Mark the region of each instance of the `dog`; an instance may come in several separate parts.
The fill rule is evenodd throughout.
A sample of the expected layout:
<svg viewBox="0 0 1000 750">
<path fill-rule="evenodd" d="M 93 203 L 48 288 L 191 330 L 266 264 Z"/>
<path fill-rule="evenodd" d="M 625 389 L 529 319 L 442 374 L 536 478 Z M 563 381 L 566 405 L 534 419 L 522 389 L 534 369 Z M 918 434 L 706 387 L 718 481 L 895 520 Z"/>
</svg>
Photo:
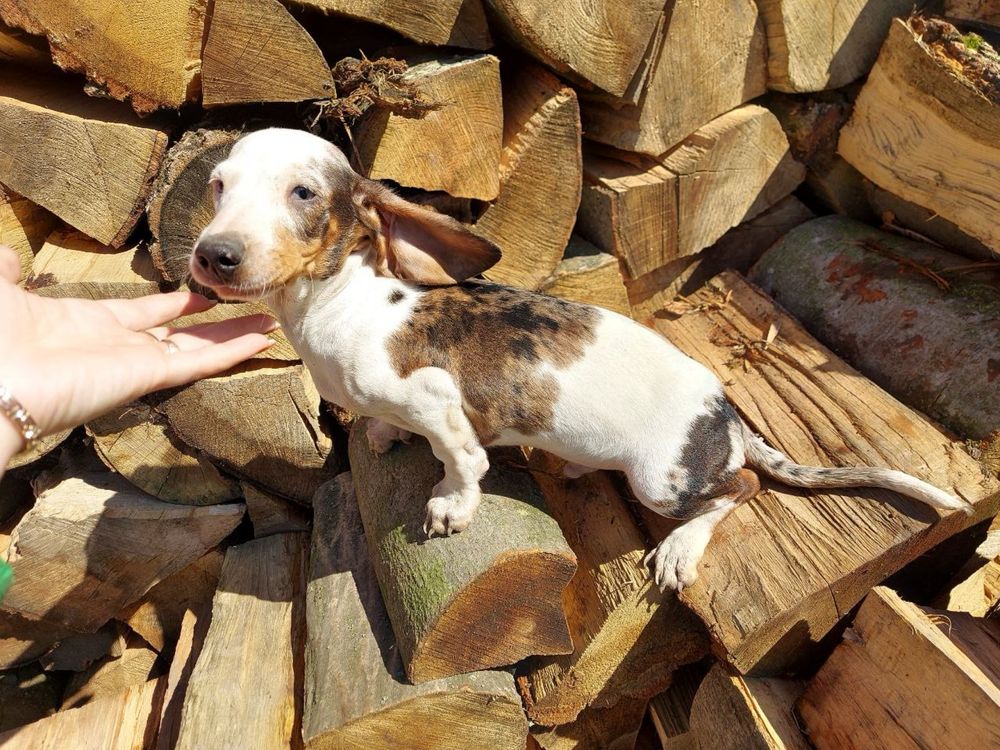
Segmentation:
<svg viewBox="0 0 1000 750">
<path fill-rule="evenodd" d="M 657 587 L 679 591 L 696 581 L 698 566 L 715 527 L 728 513 L 760 491 L 756 469 L 788 485 L 810 488 L 884 487 L 944 510 L 970 510 L 961 500 L 908 474 L 882 468 L 823 468 L 798 465 L 753 434 L 725 398 L 719 378 L 652 330 L 616 313 L 474 278 L 500 260 L 500 249 L 454 219 L 406 201 L 380 183 L 361 177 L 335 145 L 304 131 L 273 128 L 242 136 L 209 177 L 216 213 L 197 240 L 189 263 L 192 279 L 227 300 L 265 299 L 309 370 L 323 399 L 370 418 L 366 434 L 371 448 L 381 453 L 415 433 L 426 437 L 445 472 L 426 505 L 426 534 L 450 535 L 469 526 L 480 500 L 479 482 L 489 466 L 485 446 L 521 445 L 542 449 L 567 460 L 565 474 L 573 479 L 596 469 L 623 472 L 636 498 L 656 513 L 683 520 L 647 557 Z"/>
</svg>

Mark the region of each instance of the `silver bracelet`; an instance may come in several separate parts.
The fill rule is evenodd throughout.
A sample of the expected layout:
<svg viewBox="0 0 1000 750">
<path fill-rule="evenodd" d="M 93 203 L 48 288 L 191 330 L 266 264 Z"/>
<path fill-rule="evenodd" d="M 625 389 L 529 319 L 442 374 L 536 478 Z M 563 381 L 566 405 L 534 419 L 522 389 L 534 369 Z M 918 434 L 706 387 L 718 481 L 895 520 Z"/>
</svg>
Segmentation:
<svg viewBox="0 0 1000 750">
<path fill-rule="evenodd" d="M 25 442 L 24 451 L 33 448 L 40 435 L 40 430 L 30 415 L 5 385 L 0 384 L 0 410 L 17 428 Z"/>
</svg>

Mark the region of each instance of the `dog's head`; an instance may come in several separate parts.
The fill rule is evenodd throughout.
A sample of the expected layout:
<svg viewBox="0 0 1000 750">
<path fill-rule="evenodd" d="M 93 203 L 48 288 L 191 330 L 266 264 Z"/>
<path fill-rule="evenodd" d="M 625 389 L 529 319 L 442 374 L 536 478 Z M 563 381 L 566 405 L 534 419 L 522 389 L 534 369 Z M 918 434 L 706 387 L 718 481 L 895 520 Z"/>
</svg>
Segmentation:
<svg viewBox="0 0 1000 750">
<path fill-rule="evenodd" d="M 500 260 L 499 249 L 452 218 L 409 203 L 384 186 L 355 173 L 343 153 L 327 141 L 303 131 L 274 128 L 255 132 L 240 139 L 210 177 L 216 215 L 197 240 L 190 262 L 192 279 L 226 299 L 254 299 L 276 291 L 298 278 L 326 279 L 338 273 L 351 253 L 362 252 L 378 273 L 426 285 L 454 284 L 484 271 Z"/>
</svg>

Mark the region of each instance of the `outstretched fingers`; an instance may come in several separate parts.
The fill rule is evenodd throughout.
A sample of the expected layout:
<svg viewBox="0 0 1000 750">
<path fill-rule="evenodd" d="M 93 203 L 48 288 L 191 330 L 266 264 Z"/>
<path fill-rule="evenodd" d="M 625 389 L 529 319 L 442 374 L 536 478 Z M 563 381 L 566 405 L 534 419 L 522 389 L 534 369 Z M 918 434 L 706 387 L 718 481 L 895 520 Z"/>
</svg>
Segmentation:
<svg viewBox="0 0 1000 750">
<path fill-rule="evenodd" d="M 259 314 L 222 321 L 197 325 L 184 328 L 177 328 L 162 326 L 149 329 L 147 333 L 160 340 L 170 339 L 179 349 L 186 351 L 196 350 L 209 345 L 222 343 L 246 334 L 255 333 L 267 334 L 277 329 L 279 325 L 276 320 L 267 315 Z"/>
<path fill-rule="evenodd" d="M 223 372 L 253 357 L 271 346 L 274 342 L 262 333 L 248 333 L 221 342 L 208 344 L 192 350 L 179 350 L 166 356 L 166 370 L 160 388 L 174 387 Z"/>
<path fill-rule="evenodd" d="M 189 292 L 173 292 L 145 296 L 132 299 L 123 299 L 103 300 L 98 302 L 112 313 L 121 325 L 132 330 L 139 331 L 162 325 L 182 316 L 205 311 L 217 304 L 201 295 Z"/>
</svg>

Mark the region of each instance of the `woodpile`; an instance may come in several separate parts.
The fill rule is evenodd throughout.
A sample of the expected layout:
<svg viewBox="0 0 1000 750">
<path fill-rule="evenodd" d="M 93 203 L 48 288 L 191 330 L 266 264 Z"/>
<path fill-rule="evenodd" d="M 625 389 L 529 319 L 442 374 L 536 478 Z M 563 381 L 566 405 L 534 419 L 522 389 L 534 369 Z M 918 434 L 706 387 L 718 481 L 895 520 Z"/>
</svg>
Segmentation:
<svg viewBox="0 0 1000 750">
<path fill-rule="evenodd" d="M 385 182 L 407 199 L 456 218 L 503 249 L 487 279 L 606 308 L 648 325 L 717 374 L 746 424 L 795 461 L 816 466 L 872 465 L 907 471 L 968 501 L 972 514 L 940 513 L 885 490 L 798 490 L 773 482 L 720 523 L 693 584 L 677 594 L 654 587 L 642 559 L 676 524 L 635 503 L 622 476 L 604 471 L 567 479 L 563 460 L 539 450 L 492 449 L 477 520 L 457 536 L 426 538 L 423 507 L 443 468 L 420 436 L 378 455 L 368 445 L 365 420 L 321 400 L 309 372 L 279 329 L 269 350 L 221 375 L 130 402 L 17 456 L 0 482 L 0 549 L 15 578 L 0 606 L 0 746 L 16 748 L 492 748 L 516 750 L 676 750 L 990 746 L 1000 740 L 1000 267 L 1000 14 L 991 0 L 953 0 L 929 5 L 943 15 L 912 15 L 913 0 L 556 0 L 359 0 L 151 0 L 135 13 L 101 0 L 0 0 L 0 241 L 18 252 L 23 287 L 50 297 L 126 298 L 187 287 L 190 248 L 214 212 L 207 177 L 242 134 L 273 125 L 307 129 L 338 144 L 360 174 Z M 224 303 L 179 322 L 182 326 L 268 312 L 263 302 Z"/>
</svg>

